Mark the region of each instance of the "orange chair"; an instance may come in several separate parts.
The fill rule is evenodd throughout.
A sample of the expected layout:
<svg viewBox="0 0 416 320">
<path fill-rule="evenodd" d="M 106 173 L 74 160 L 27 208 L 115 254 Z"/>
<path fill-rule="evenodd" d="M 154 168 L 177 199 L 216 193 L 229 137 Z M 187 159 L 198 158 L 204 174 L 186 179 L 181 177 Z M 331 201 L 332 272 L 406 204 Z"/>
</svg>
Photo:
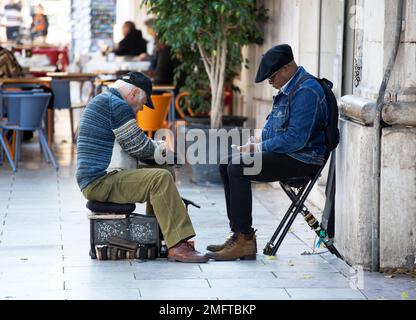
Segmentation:
<svg viewBox="0 0 416 320">
<path fill-rule="evenodd" d="M 169 93 L 158 95 L 152 95 L 152 99 L 155 109 L 153 110 L 146 107 L 141 111 L 137 113 L 136 117 L 138 125 L 142 130 L 148 133 L 149 138 L 152 138 L 154 133 L 158 130 L 165 127 L 166 120 L 169 110 L 173 96 L 173 95 Z"/>
</svg>

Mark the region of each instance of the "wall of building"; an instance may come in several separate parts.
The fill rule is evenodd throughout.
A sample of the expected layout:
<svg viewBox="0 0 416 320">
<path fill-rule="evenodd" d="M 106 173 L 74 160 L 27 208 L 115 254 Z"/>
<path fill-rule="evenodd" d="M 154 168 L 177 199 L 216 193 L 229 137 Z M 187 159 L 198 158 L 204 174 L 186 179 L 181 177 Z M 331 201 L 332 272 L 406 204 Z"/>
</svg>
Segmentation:
<svg viewBox="0 0 416 320">
<path fill-rule="evenodd" d="M 270 19 L 265 25 L 265 41 L 263 45 L 244 48 L 244 56 L 250 60 L 249 69 L 244 70 L 236 83 L 243 90 L 235 98 L 236 111 L 249 117 L 248 127 L 261 128 L 271 107 L 274 90 L 266 83 L 254 85 L 254 78 L 262 54 L 275 44 L 288 43 L 293 46 L 296 61 L 313 74 L 330 79 L 336 86 L 335 91 L 342 102 L 340 127 L 341 131 L 341 143 L 337 152 L 336 240 L 336 245 L 349 263 L 370 269 L 372 251 L 372 217 L 376 214 L 373 199 L 375 191 L 372 170 L 375 133 L 373 129 L 374 107 L 383 75 L 392 47 L 397 0 L 298 1 L 277 0 L 264 2 L 269 11 Z M 406 0 L 403 37 L 397 60 L 386 95 L 386 101 L 395 104 L 384 107 L 383 118 L 390 126 L 383 129 L 382 144 L 381 199 L 380 224 L 380 265 L 382 269 L 414 265 L 416 233 L 414 228 L 416 215 L 415 165 L 416 161 L 414 128 L 416 121 L 416 0 Z M 318 192 L 314 192 L 317 203 L 324 204 Z"/>
<path fill-rule="evenodd" d="M 351 264 L 362 265 L 366 270 L 372 267 L 371 255 L 379 251 L 379 265 L 382 271 L 393 268 L 413 269 L 415 265 L 416 241 L 415 223 L 416 215 L 415 178 L 416 148 L 415 141 L 416 105 L 414 80 L 416 68 L 414 36 L 415 13 L 415 1 L 409 0 L 405 2 L 405 20 L 402 41 L 385 99 L 386 103 L 383 107 L 383 120 L 390 125 L 382 129 L 381 146 L 381 156 L 380 191 L 375 188 L 377 182 L 373 175 L 373 144 L 376 134 L 373 128 L 374 108 L 384 71 L 393 48 L 394 22 L 397 10 L 397 1 L 372 1 L 357 1 L 360 13 L 356 17 L 356 40 L 354 50 L 354 71 L 360 70 L 352 95 L 341 98 L 341 114 L 344 119 L 341 122 L 342 141 L 338 151 L 337 172 L 336 219 L 337 223 L 336 240 L 342 253 Z M 380 193 L 380 213 L 377 212 L 373 200 L 376 191 Z M 379 226 L 373 217 L 379 216 Z"/>
<path fill-rule="evenodd" d="M 264 43 L 260 46 L 251 46 L 243 50 L 244 57 L 249 60 L 249 69 L 243 69 L 240 79 L 236 80 L 235 84 L 242 90 L 242 94 L 235 97 L 235 113 L 244 114 L 250 118 L 247 126 L 254 128 L 262 128 L 266 117 L 271 107 L 272 98 L 277 92 L 265 82 L 261 84 L 254 84 L 254 79 L 262 54 L 275 45 L 283 43 L 291 44 L 297 63 L 305 67 L 312 74 L 330 79 L 336 86 L 335 91 L 340 95 L 340 87 L 342 56 L 344 1 L 338 0 L 304 0 L 300 1 L 284 0 L 268 0 L 263 2 L 268 10 L 269 20 L 264 26 Z"/>
<path fill-rule="evenodd" d="M 380 219 L 380 267 L 383 269 L 388 269 L 400 267 L 409 270 L 413 269 L 416 264 L 416 169 L 416 128 L 408 128 L 397 126 L 383 129 L 382 146 L 381 200 Z"/>
</svg>

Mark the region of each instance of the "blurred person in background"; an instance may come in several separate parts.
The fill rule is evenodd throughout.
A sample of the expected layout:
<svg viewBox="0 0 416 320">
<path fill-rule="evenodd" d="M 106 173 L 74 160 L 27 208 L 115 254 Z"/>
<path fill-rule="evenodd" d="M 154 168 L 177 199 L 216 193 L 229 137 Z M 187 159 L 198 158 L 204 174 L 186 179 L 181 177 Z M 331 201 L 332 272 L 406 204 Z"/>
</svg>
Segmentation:
<svg viewBox="0 0 416 320">
<path fill-rule="evenodd" d="M 13 53 L 0 45 L 0 78 L 19 78 L 25 76 L 24 71 L 22 67 L 18 62 Z M 23 137 L 24 141 L 30 140 L 33 136 L 33 131 L 24 131 Z M 12 135 L 12 131 L 8 131 L 6 134 L 6 138 L 10 139 Z"/>
<path fill-rule="evenodd" d="M 154 38 L 154 47 L 153 54 L 145 57 L 141 57 L 141 60 L 149 60 L 151 64 L 147 75 L 152 78 L 153 83 L 159 85 L 172 85 L 174 82 L 174 72 L 175 68 L 179 65 L 179 61 L 172 57 L 171 47 L 163 43 L 161 39 L 160 35 L 158 35 L 153 26 L 155 19 L 149 19 L 144 22 L 147 28 L 147 33 Z"/>
<path fill-rule="evenodd" d="M 164 85 L 168 85 L 173 84 L 174 76 L 174 71 L 175 67 L 179 64 L 177 60 L 171 57 L 171 47 L 167 45 L 162 42 L 156 37 L 155 46 L 155 58 L 151 66 L 151 71 L 153 71 L 152 77 L 155 84 Z"/>
<path fill-rule="evenodd" d="M 123 24 L 122 31 L 124 38 L 120 42 L 117 47 L 114 51 L 115 54 L 119 56 L 127 56 L 134 57 L 139 56 L 142 54 L 146 54 L 147 50 L 147 44 L 146 40 L 142 37 L 142 32 L 136 28 L 135 24 L 131 21 L 128 21 Z"/>
<path fill-rule="evenodd" d="M 13 78 L 24 77 L 24 72 L 22 66 L 20 65 L 12 52 L 5 48 L 3 48 L 0 44 L 0 78 Z"/>
<path fill-rule="evenodd" d="M 14 0 L 10 0 L 4 5 L 3 10 L 3 24 L 6 28 L 6 32 L 7 40 L 13 42 L 19 42 L 20 38 L 20 27 L 23 21 L 22 14 L 22 5 L 20 1 Z"/>
<path fill-rule="evenodd" d="M 44 7 L 39 3 L 36 7 L 34 13 L 32 17 L 31 32 L 31 36 L 33 41 L 38 42 L 45 43 L 48 32 L 49 23 L 47 17 L 44 13 Z"/>
</svg>

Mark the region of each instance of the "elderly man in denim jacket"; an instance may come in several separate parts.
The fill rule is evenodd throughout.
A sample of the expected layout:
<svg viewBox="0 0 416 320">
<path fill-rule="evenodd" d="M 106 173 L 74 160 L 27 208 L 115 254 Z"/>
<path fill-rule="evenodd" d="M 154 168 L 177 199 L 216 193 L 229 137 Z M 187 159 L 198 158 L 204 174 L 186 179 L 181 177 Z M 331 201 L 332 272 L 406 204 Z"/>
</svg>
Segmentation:
<svg viewBox="0 0 416 320">
<path fill-rule="evenodd" d="M 220 171 L 224 185 L 227 211 L 232 233 L 222 245 L 211 245 L 206 248 L 211 252 L 206 255 L 212 259 L 221 260 L 256 259 L 256 239 L 255 232 L 252 226 L 252 204 L 251 181 L 270 182 L 284 180 L 289 178 L 313 176 L 325 162 L 325 130 L 328 120 L 326 96 L 320 84 L 313 78 L 306 79 L 310 74 L 302 67 L 297 65 L 294 60 L 292 50 L 289 45 L 279 45 L 270 49 L 263 57 L 256 78 L 256 84 L 268 79 L 270 85 L 278 90 L 278 95 L 274 96 L 272 109 L 263 128 L 261 138 L 251 139 L 246 145 L 239 147 L 241 154 L 228 159 L 228 164 L 220 164 Z M 261 159 L 262 166 L 261 173 L 254 175 L 249 175 L 244 169 L 249 161 L 244 161 L 244 157 L 253 157 Z"/>
</svg>

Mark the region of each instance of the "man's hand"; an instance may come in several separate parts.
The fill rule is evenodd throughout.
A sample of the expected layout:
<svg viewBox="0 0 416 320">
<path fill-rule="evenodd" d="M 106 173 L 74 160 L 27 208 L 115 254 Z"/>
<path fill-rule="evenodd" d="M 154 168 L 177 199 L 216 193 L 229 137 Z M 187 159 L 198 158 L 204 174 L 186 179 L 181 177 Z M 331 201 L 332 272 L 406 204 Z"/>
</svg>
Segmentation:
<svg viewBox="0 0 416 320">
<path fill-rule="evenodd" d="M 166 156 L 167 151 L 168 147 L 167 142 L 163 140 L 152 141 L 155 145 L 156 151 L 155 149 L 155 154 L 160 154 L 158 155 Z"/>
<path fill-rule="evenodd" d="M 238 150 L 243 153 L 252 153 L 260 151 L 259 144 L 261 143 L 261 139 L 260 138 L 256 138 L 252 136 L 249 139 L 249 140 L 245 145 L 238 147 Z"/>
<path fill-rule="evenodd" d="M 257 137 L 251 136 L 250 139 L 250 141 L 255 143 L 257 144 L 261 143 L 262 140 L 261 137 Z"/>
</svg>

